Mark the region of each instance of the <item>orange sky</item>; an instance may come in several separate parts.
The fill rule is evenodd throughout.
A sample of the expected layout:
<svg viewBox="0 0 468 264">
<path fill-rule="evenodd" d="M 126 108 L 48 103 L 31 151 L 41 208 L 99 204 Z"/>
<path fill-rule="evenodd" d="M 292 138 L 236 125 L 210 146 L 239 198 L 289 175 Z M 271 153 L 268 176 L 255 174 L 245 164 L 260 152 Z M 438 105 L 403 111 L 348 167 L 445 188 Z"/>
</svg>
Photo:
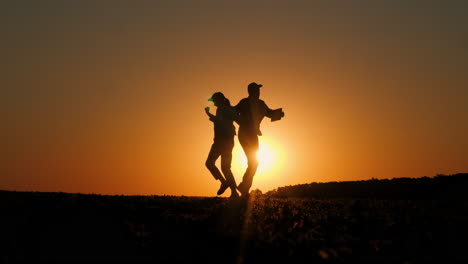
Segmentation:
<svg viewBox="0 0 468 264">
<path fill-rule="evenodd" d="M 439 173 L 449 174 L 468 171 L 468 73 L 468 33 L 468 18 L 464 15 L 467 3 L 441 3 L 436 1 L 377 3 L 362 1 L 357 4 L 337 4 L 330 1 L 268 1 L 230 4 L 215 1 L 164 3 L 157 1 L 136 4 L 113 1 L 66 3 L 51 1 L 32 1 L 26 5 L 16 3 L 2 4 L 0 31 L 4 40 L 0 47 L 3 95 L 1 104 L 2 140 L 0 189 L 11 190 L 124 194 L 215 195 L 218 185 L 204 165 L 213 137 L 213 129 L 203 110 L 212 92 L 221 91 L 235 104 L 247 95 L 246 86 L 253 81 L 263 84 L 261 97 L 272 108 L 283 107 L 286 117 L 278 122 L 262 121 L 263 142 L 274 142 L 280 165 L 277 169 L 257 174 L 252 188 L 267 191 L 281 186 L 318 181 L 341 181 L 380 178 L 432 176 Z M 238 182 L 243 178 L 240 162 L 235 159 L 233 171 Z"/>
</svg>

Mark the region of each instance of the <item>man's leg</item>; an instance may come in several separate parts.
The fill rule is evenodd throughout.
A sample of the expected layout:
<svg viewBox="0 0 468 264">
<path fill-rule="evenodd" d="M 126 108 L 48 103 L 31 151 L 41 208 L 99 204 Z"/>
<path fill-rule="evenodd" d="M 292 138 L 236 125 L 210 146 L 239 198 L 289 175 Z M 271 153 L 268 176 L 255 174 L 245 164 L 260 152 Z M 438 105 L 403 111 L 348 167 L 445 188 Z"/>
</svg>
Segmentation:
<svg viewBox="0 0 468 264">
<path fill-rule="evenodd" d="M 253 178 L 256 172 L 258 165 L 258 161 L 256 156 L 258 149 L 258 137 L 256 136 L 244 137 L 239 136 L 239 140 L 246 156 L 248 161 L 248 166 L 244 174 L 241 184 L 239 185 L 239 189 L 242 194 L 248 194 L 253 182 Z"/>
</svg>

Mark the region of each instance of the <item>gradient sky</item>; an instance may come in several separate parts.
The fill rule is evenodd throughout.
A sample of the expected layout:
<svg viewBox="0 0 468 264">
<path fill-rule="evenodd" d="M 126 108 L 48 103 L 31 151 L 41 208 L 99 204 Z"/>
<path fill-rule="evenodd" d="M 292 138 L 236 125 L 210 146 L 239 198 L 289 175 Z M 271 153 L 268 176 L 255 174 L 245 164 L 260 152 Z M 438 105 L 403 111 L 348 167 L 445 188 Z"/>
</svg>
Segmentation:
<svg viewBox="0 0 468 264">
<path fill-rule="evenodd" d="M 267 191 L 281 186 L 312 182 L 360 180 L 374 178 L 417 177 L 468 171 L 468 1 L 290 1 L 32 1 L 3 1 L 0 5 L 1 106 L 2 138 L 0 190 L 54 191 L 113 194 L 215 195 L 218 185 L 203 165 L 213 139 L 213 128 L 203 111 L 212 92 L 221 91 L 235 104 L 247 94 L 247 84 L 254 81 L 264 85 L 261 96 L 271 108 L 283 107 L 286 117 L 278 122 L 263 121 L 261 142 L 274 143 L 279 166 L 273 171 L 255 176 L 252 188 Z M 241 180 L 242 168 L 235 161 L 233 170 L 237 181 Z M 236 138 L 236 153 L 241 153 Z"/>
</svg>

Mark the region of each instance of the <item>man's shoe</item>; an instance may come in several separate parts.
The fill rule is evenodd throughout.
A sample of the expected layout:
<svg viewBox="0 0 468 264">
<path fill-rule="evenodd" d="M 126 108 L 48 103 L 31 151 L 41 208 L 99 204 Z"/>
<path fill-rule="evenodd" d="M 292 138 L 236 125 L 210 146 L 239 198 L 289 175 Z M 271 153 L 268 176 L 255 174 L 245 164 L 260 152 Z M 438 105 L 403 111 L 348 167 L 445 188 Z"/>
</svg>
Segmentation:
<svg viewBox="0 0 468 264">
<path fill-rule="evenodd" d="M 241 193 L 241 194 L 240 198 L 243 199 L 248 200 L 250 196 L 251 195 L 247 192 L 248 193 Z"/>
<path fill-rule="evenodd" d="M 222 195 L 229 186 L 228 183 L 224 182 L 222 182 L 218 191 L 217 190 L 217 195 Z"/>
</svg>

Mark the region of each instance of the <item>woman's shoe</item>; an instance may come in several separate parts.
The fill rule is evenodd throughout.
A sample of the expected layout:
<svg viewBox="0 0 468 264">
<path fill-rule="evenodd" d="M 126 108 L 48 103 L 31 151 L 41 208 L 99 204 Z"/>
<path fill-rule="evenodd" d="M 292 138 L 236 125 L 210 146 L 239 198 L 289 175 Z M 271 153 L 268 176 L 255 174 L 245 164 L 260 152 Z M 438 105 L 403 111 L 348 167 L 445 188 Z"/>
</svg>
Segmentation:
<svg viewBox="0 0 468 264">
<path fill-rule="evenodd" d="M 229 186 L 227 182 L 222 182 L 218 191 L 217 190 L 217 195 L 220 195 L 224 193 L 225 191 Z"/>
<path fill-rule="evenodd" d="M 239 198 L 239 196 L 237 192 L 236 191 L 232 192 L 232 193 L 230 197 L 230 199 L 235 199 Z"/>
</svg>

